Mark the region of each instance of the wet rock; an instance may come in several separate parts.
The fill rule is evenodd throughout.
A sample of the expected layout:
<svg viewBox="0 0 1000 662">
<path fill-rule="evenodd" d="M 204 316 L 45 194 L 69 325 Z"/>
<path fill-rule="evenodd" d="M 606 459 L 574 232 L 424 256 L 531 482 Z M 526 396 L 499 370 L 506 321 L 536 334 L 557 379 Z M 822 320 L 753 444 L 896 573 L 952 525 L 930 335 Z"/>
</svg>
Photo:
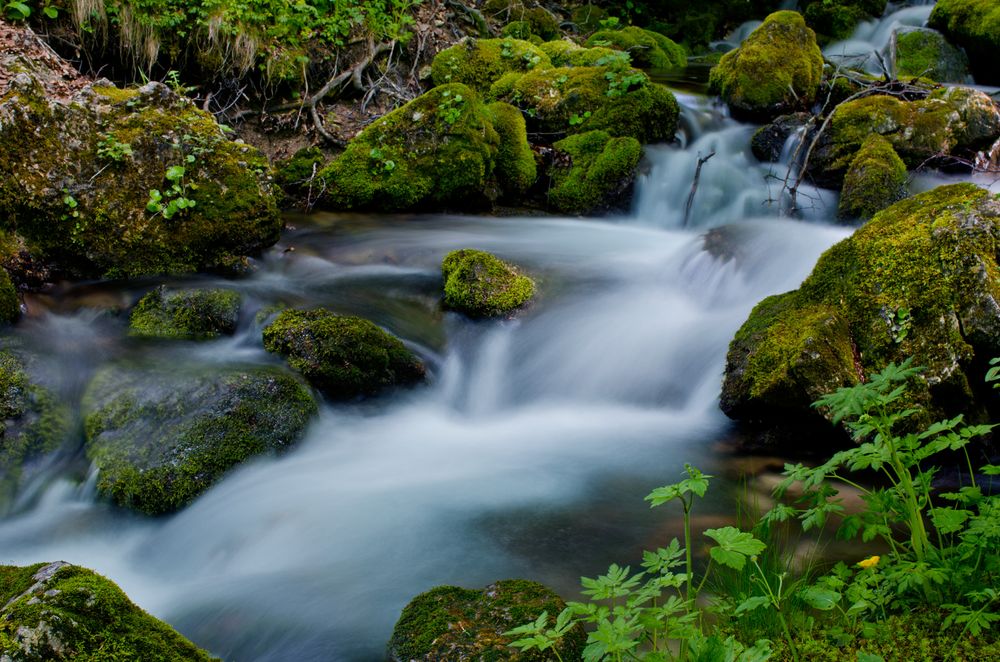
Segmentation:
<svg viewBox="0 0 1000 662">
<path fill-rule="evenodd" d="M 130 318 L 129 333 L 134 336 L 147 337 L 199 339 L 213 338 L 222 335 L 231 335 L 236 331 L 241 299 L 239 293 L 232 290 L 222 289 L 199 290 L 195 289 L 171 290 L 161 286 L 144 296 L 133 309 Z"/>
<path fill-rule="evenodd" d="M 596 47 L 606 47 L 628 53 L 633 64 L 637 67 L 647 69 L 667 69 L 684 67 L 687 62 L 687 55 L 684 48 L 667 37 L 657 32 L 632 26 L 614 30 L 601 30 L 588 37 L 587 46 Z"/>
<path fill-rule="evenodd" d="M 552 145 L 557 152 L 549 171 L 552 182 L 548 192 L 548 203 L 555 211 L 566 214 L 593 214 L 614 209 L 622 209 L 628 206 L 637 170 L 642 154 L 642 147 L 636 139 L 628 137 L 613 138 L 603 130 L 572 135 Z"/>
<path fill-rule="evenodd" d="M 887 140 L 878 134 L 872 134 L 865 141 L 852 162 L 846 174 L 838 209 L 838 214 L 841 218 L 869 220 L 874 214 L 907 197 L 907 170 L 905 165 Z"/>
<path fill-rule="evenodd" d="M 931 29 L 907 27 L 898 29 L 890 43 L 891 53 L 891 60 L 894 64 L 897 78 L 922 77 L 939 82 L 965 83 L 969 78 L 969 62 L 964 52 L 948 43 L 941 33 Z"/>
<path fill-rule="evenodd" d="M 760 162 L 775 162 L 779 161 L 785 144 L 790 136 L 808 123 L 812 117 L 809 113 L 796 113 L 780 116 L 770 123 L 762 127 L 755 132 L 751 140 L 751 151 Z"/>
<path fill-rule="evenodd" d="M 442 261 L 442 269 L 445 306 L 474 318 L 491 317 L 508 314 L 527 303 L 534 294 L 534 282 L 528 277 L 520 274 L 516 268 L 487 252 L 469 249 L 463 249 L 450 252 Z"/>
</svg>

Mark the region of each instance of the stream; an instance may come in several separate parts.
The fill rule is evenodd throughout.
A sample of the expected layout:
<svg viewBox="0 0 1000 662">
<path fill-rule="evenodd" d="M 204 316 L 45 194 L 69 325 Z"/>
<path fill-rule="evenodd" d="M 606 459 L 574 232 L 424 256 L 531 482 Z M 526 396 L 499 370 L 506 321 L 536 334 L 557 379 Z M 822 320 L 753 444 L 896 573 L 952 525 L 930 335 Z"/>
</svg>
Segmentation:
<svg viewBox="0 0 1000 662">
<path fill-rule="evenodd" d="M 245 297 L 237 336 L 206 342 L 144 342 L 127 338 L 125 309 L 156 283 L 82 283 L 28 303 L 34 313 L 7 338 L 30 354 L 63 398 L 77 403 L 90 374 L 108 362 L 131 356 L 222 365 L 276 361 L 262 349 L 254 312 L 277 302 L 365 316 L 399 336 L 429 364 L 428 383 L 361 403 L 323 406 L 304 440 L 288 453 L 246 463 L 176 516 L 153 519 L 128 514 L 95 499 L 93 480 L 81 458 L 65 458 L 31 486 L 0 526 L 0 562 L 22 564 L 61 559 L 95 569 L 118 583 L 135 602 L 226 661 L 379 660 L 402 607 L 416 594 L 443 583 L 477 588 L 497 579 L 521 576 L 541 581 L 569 599 L 577 595 L 580 575 L 599 575 L 611 562 L 637 563 L 642 549 L 664 544 L 680 532 L 679 514 L 665 508 L 650 510 L 642 499 L 651 489 L 679 478 L 685 461 L 719 477 L 695 515 L 700 529 L 733 522 L 743 485 L 725 445 L 735 431 L 717 407 L 726 349 L 734 333 L 760 298 L 797 287 L 823 251 L 852 231 L 835 223 L 836 193 L 803 190 L 811 202 L 800 220 L 782 218 L 780 184 L 788 164 L 758 164 L 748 149 L 754 127 L 729 120 L 702 95 L 680 92 L 684 146 L 651 146 L 630 214 L 603 219 L 442 216 L 289 215 L 285 235 L 245 280 L 187 279 L 169 284 L 236 287 Z M 439 309 L 440 261 L 448 251 L 468 246 L 493 252 L 537 277 L 540 296 L 516 321 L 474 322 Z M 698 159 L 710 152 L 687 219 L 684 212 Z M 941 183 L 927 176 L 915 181 L 915 190 Z"/>
</svg>

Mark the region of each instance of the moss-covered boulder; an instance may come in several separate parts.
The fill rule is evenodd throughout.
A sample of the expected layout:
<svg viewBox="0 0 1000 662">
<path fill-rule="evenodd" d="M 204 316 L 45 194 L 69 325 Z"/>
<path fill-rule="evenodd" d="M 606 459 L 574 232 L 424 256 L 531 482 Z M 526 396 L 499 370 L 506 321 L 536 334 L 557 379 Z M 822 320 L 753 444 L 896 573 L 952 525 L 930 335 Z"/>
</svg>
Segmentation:
<svg viewBox="0 0 1000 662">
<path fill-rule="evenodd" d="M 969 77 L 969 66 L 968 59 L 964 52 L 948 43 L 940 32 L 923 28 L 902 28 L 897 30 L 890 44 L 892 46 L 891 57 L 898 78 L 921 77 L 940 82 L 964 83 Z"/>
<path fill-rule="evenodd" d="M 979 84 L 1000 85 L 1000 69 L 996 65 L 996 56 L 1000 49 L 1000 6 L 994 0 L 938 0 L 929 18 L 928 26 L 942 32 L 950 42 L 964 48 L 969 57 L 972 73 Z"/>
<path fill-rule="evenodd" d="M 300 198 L 307 197 L 308 192 L 317 180 L 317 175 L 327 161 L 326 157 L 320 148 L 313 146 L 300 149 L 290 157 L 275 163 L 275 180 L 285 195 L 285 202 L 294 201 Z"/>
<path fill-rule="evenodd" d="M 388 387 L 413 384 L 423 379 L 426 370 L 418 358 L 398 339 L 368 320 L 356 317 L 338 315 L 324 309 L 304 310 L 289 309 L 282 312 L 263 331 L 264 346 L 269 351 L 286 357 L 289 365 L 300 373 L 312 384 L 332 398 L 345 399 L 374 394 Z"/>
<path fill-rule="evenodd" d="M 491 39 L 474 39 L 470 38 L 438 53 L 432 63 L 432 79 L 435 85 L 444 85 L 448 83 L 460 83 L 468 86 L 481 93 L 488 91 L 492 83 L 505 74 L 511 72 L 524 72 L 537 68 L 546 68 L 552 65 L 544 51 L 528 41 L 513 38 Z"/>
<path fill-rule="evenodd" d="M 827 251 L 798 290 L 763 300 L 753 311 L 730 345 L 721 400 L 722 410 L 733 418 L 779 424 L 812 416 L 810 402 L 839 386 L 852 384 L 887 365 L 913 356 L 914 364 L 927 367 L 922 380 L 911 388 L 911 401 L 929 406 L 935 415 L 974 411 L 982 405 L 973 386 L 982 383 L 988 359 L 1000 353 L 1000 267 L 996 261 L 1000 244 L 1000 198 L 970 183 L 944 186 L 902 201 L 876 214 L 870 222 Z"/>
<path fill-rule="evenodd" d="M 940 160 L 948 163 L 949 156 L 973 159 L 977 151 L 988 147 L 1000 137 L 1000 112 L 990 97 L 983 92 L 966 87 L 951 87 L 936 90 L 925 99 L 909 101 L 886 95 L 876 95 L 842 103 L 836 108 L 827 131 L 822 134 L 809 162 L 809 167 L 814 180 L 823 185 L 838 186 L 858 150 L 870 135 L 879 134 L 886 138 L 906 165 L 911 169 Z"/>
<path fill-rule="evenodd" d="M 18 488 L 27 475 L 31 475 L 32 464 L 46 455 L 59 449 L 67 439 L 72 428 L 72 419 L 68 408 L 60 402 L 52 392 L 31 378 L 23 361 L 10 351 L 3 348 L 0 352 L 0 514 L 8 508 Z"/>
<path fill-rule="evenodd" d="M 593 4 L 584 4 L 573 8 L 570 16 L 572 21 L 577 27 L 580 32 L 585 33 L 593 32 L 601 27 L 601 21 L 606 19 L 607 13 L 603 8 Z"/>
<path fill-rule="evenodd" d="M 842 40 L 850 37 L 861 21 L 882 17 L 887 4 L 887 0 L 810 0 L 798 4 L 803 11 L 806 23 L 820 35 L 826 38 L 836 40 Z"/>
<path fill-rule="evenodd" d="M 108 579 L 88 569 L 62 562 L 54 562 L 22 567 L 0 565 L 0 657 L 11 662 L 100 662 L 110 660 L 141 660 L 153 662 L 206 662 L 217 659 L 197 647 L 165 623 L 148 614 L 134 604 L 120 588 Z"/>
<path fill-rule="evenodd" d="M 537 168 L 534 154 L 527 139 L 525 119 L 518 108 L 503 102 L 495 102 L 486 106 L 486 111 L 499 138 L 499 146 L 496 156 L 493 177 L 499 186 L 501 195 L 509 198 L 516 199 L 527 191 L 535 181 L 537 176 Z"/>
<path fill-rule="evenodd" d="M 684 67 L 687 62 L 687 56 L 684 48 L 667 37 L 657 32 L 633 26 L 629 26 L 616 30 L 601 30 L 591 35 L 586 42 L 587 46 L 596 47 L 604 47 L 627 52 L 635 66 L 646 69 L 667 69 Z"/>
<path fill-rule="evenodd" d="M 549 172 L 552 182 L 548 192 L 548 204 L 558 212 L 570 214 L 589 214 L 627 207 L 643 148 L 638 141 L 630 137 L 613 138 L 606 131 L 591 131 L 586 133 L 573 135 L 555 143 L 553 147 L 560 155 L 553 159 Z"/>
<path fill-rule="evenodd" d="M 741 46 L 723 56 L 718 65 L 711 70 L 709 85 L 711 93 L 720 95 L 729 106 L 734 117 L 765 121 L 783 114 L 798 110 L 807 110 L 816 98 L 823 73 L 823 58 L 812 29 L 807 27 L 801 15 L 792 11 L 779 11 L 768 16 L 760 27 L 754 30 Z"/>
<path fill-rule="evenodd" d="M 838 212 L 840 218 L 868 220 L 876 213 L 907 197 L 907 168 L 888 141 L 880 135 L 872 134 L 866 140 L 852 161 L 847 171 L 839 203 Z"/>
<path fill-rule="evenodd" d="M 500 137 L 479 95 L 468 86 L 458 83 L 439 86 L 374 122 L 349 143 L 345 151 L 319 173 L 327 188 L 322 203 L 335 209 L 362 209 L 395 210 L 439 207 L 458 203 L 464 207 L 489 202 L 488 191 L 494 186 L 493 173 L 500 142 Z"/>
<path fill-rule="evenodd" d="M 475 318 L 490 317 L 508 314 L 527 303 L 534 294 L 534 281 L 521 273 L 513 266 L 486 252 L 472 249 L 463 249 L 450 252 L 442 261 L 442 271 L 445 306 Z"/>
<path fill-rule="evenodd" d="M 611 61 L 618 56 L 619 51 L 604 47 L 595 47 L 585 48 L 567 39 L 561 39 L 540 44 L 539 47 L 550 59 L 552 66 L 559 67 L 571 67 L 598 66 Z"/>
<path fill-rule="evenodd" d="M 289 373 L 269 367 L 152 368 L 125 366 L 106 367 L 97 373 L 85 391 L 82 408 L 85 419 L 86 453 L 99 470 L 97 490 L 121 506 L 152 515 L 176 511 L 208 489 L 229 470 L 247 459 L 264 453 L 284 451 L 295 443 L 301 436 L 318 407 L 309 389 Z"/>
<path fill-rule="evenodd" d="M 597 66 L 593 67 L 562 67 L 531 71 L 511 82 L 505 100 L 526 112 L 529 131 L 545 134 L 549 138 L 595 130 L 603 130 L 612 135 L 633 137 L 643 143 L 672 141 L 676 130 L 679 107 L 675 98 L 664 86 L 651 82 L 644 73 L 626 66 Z"/>
<path fill-rule="evenodd" d="M 220 335 L 231 335 L 235 332 L 242 298 L 238 292 L 226 289 L 193 289 L 171 290 L 161 286 L 142 297 L 130 313 L 129 335 L 144 337 L 203 339 L 216 337 Z"/>
<path fill-rule="evenodd" d="M 0 229 L 22 236 L 31 252 L 75 275 L 121 277 L 237 268 L 247 256 L 277 242 L 281 225 L 267 160 L 256 148 L 228 139 L 213 117 L 160 83 L 150 83 L 140 88 L 119 89 L 107 83 L 88 86 L 67 101 L 47 95 L 39 81 L 27 74 L 18 75 L 0 99 Z"/>
<path fill-rule="evenodd" d="M 6 269 L 0 267 L 0 324 L 11 324 L 15 322 L 19 319 L 21 314 L 20 301 L 17 291 Z"/>
<path fill-rule="evenodd" d="M 525 652 L 509 647 L 513 638 L 503 635 L 507 631 L 536 620 L 543 611 L 548 613 L 551 624 L 566 605 L 555 593 L 538 583 L 525 580 L 501 580 L 477 591 L 453 586 L 439 586 L 415 597 L 404 609 L 394 628 L 388 648 L 389 659 L 395 662 L 450 660 L 507 660 L 519 662 L 540 662 L 554 658 L 550 652 Z M 583 628 L 578 624 L 559 640 L 555 649 L 564 661 L 580 659 L 586 638 Z"/>
</svg>

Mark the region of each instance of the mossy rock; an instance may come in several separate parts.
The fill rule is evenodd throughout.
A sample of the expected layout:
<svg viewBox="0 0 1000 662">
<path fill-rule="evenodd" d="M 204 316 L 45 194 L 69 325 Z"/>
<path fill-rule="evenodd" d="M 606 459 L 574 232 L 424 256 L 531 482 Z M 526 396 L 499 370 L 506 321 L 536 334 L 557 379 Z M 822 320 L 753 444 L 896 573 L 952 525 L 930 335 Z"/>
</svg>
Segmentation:
<svg viewBox="0 0 1000 662">
<path fill-rule="evenodd" d="M 24 481 L 26 474 L 30 475 L 33 462 L 59 449 L 67 440 L 72 429 L 72 417 L 67 407 L 49 390 L 31 378 L 23 361 L 10 350 L 2 349 L 0 353 L 0 513 L 4 512 L 12 501 L 18 488 Z"/>
<path fill-rule="evenodd" d="M 940 82 L 964 83 L 969 77 L 969 66 L 968 59 L 964 52 L 948 43 L 942 34 L 934 30 L 922 28 L 901 28 L 896 31 L 894 38 L 893 60 L 897 77 L 902 78 L 911 77 L 921 77 Z"/>
<path fill-rule="evenodd" d="M 468 86 L 458 83 L 439 86 L 377 120 L 350 142 L 344 152 L 321 171 L 319 177 L 325 182 L 326 190 L 322 203 L 335 209 L 373 209 L 391 211 L 421 208 L 437 208 L 456 203 L 466 206 L 490 202 L 486 192 L 494 183 L 492 179 L 500 138 L 479 95 Z"/>
<path fill-rule="evenodd" d="M 768 16 L 760 27 L 754 30 L 741 46 L 723 56 L 718 65 L 710 73 L 709 88 L 711 93 L 720 95 L 729 106 L 734 117 L 764 121 L 796 110 L 807 110 L 816 98 L 822 78 L 824 61 L 813 30 L 807 27 L 801 15 L 792 11 L 779 11 Z"/>
<path fill-rule="evenodd" d="M 499 137 L 500 141 L 495 163 L 494 176 L 504 196 L 515 199 L 525 193 L 537 179 L 537 168 L 534 155 L 527 139 L 525 120 L 520 111 L 512 105 L 501 102 L 495 102 L 486 106 L 486 110 Z"/>
<path fill-rule="evenodd" d="M 539 132 L 550 138 L 602 129 L 615 137 L 627 136 L 637 139 L 641 144 L 671 141 L 676 130 L 679 107 L 675 98 L 664 86 L 651 82 L 643 72 L 626 67 L 564 67 L 530 71 L 511 82 L 511 90 L 505 99 L 526 112 L 529 132 Z"/>
<path fill-rule="evenodd" d="M 99 470 L 97 490 L 122 507 L 153 515 L 178 511 L 217 482 L 229 470 L 248 459 L 264 453 L 284 451 L 300 439 L 318 406 L 309 389 L 289 373 L 269 367 L 229 367 L 153 369 L 123 365 L 102 368 L 89 383 L 83 398 L 87 455 Z"/>
<path fill-rule="evenodd" d="M 950 42 L 965 49 L 969 57 L 971 68 L 976 81 L 985 85 L 1000 85 L 1000 67 L 996 67 L 996 56 L 1000 49 L 1000 4 L 992 0 L 938 0 L 929 18 L 928 27 L 941 31 Z"/>
<path fill-rule="evenodd" d="M 375 394 L 387 387 L 409 385 L 422 380 L 426 369 L 416 356 L 398 339 L 368 320 L 356 317 L 337 315 L 324 309 L 304 310 L 289 309 L 282 312 L 263 331 L 264 346 L 268 351 L 284 356 L 291 367 L 300 373 L 312 384 L 332 398 L 346 399 Z"/>
<path fill-rule="evenodd" d="M 553 182 L 548 192 L 548 201 L 551 207 L 558 212 L 570 214 L 591 214 L 627 206 L 638 165 L 642 155 L 642 147 L 638 141 L 630 137 L 614 138 L 604 131 L 593 131 L 571 136 L 555 143 L 552 147 L 568 156 L 568 159 L 556 158 L 549 172 Z"/>
<path fill-rule="evenodd" d="M 607 12 L 601 7 L 591 4 L 585 4 L 580 6 L 573 8 L 571 14 L 571 20 L 578 28 L 580 32 L 587 33 L 593 32 L 601 27 L 601 21 L 605 20 L 607 16 Z"/>
<path fill-rule="evenodd" d="M 6 269 L 0 267 L 0 324 L 13 324 L 21 317 L 20 300 L 17 291 Z"/>
<path fill-rule="evenodd" d="M 531 25 L 528 21 L 520 20 L 522 21 L 514 21 L 509 23 L 502 28 L 501 33 L 502 37 L 528 41 L 533 35 Z"/>
<path fill-rule="evenodd" d="M 31 253 L 77 276 L 127 277 L 238 268 L 246 258 L 276 242 L 282 225 L 271 181 L 271 169 L 265 157 L 255 147 L 229 140 L 212 116 L 157 82 L 126 90 L 100 85 L 88 87 L 68 102 L 46 98 L 39 83 L 22 74 L 0 99 L 0 229 L 23 236 Z M 150 202 L 150 190 L 161 191 L 160 203 Z M 173 199 L 174 211 L 163 209 Z"/>
<path fill-rule="evenodd" d="M 394 662 L 445 660 L 468 660 L 526 662 L 540 662 L 553 659 L 551 652 L 523 651 L 508 646 L 513 639 L 503 634 L 509 630 L 534 621 L 544 612 L 548 613 L 551 625 L 566 605 L 557 595 L 543 585 L 528 580 L 501 580 L 477 591 L 453 586 L 439 586 L 417 596 L 407 604 L 395 626 L 388 647 L 388 657 Z M 579 623 L 558 641 L 555 649 L 563 660 L 579 660 L 587 637 Z"/>
<path fill-rule="evenodd" d="M 445 306 L 475 318 L 490 317 L 508 314 L 527 303 L 534 294 L 535 287 L 532 279 L 519 273 L 516 268 L 487 252 L 470 249 L 451 251 L 442 261 L 442 270 Z"/>
<path fill-rule="evenodd" d="M 288 198 L 295 198 L 300 196 L 313 182 L 319 172 L 327 161 L 326 157 L 320 148 L 313 146 L 298 150 L 289 158 L 275 163 L 275 181 Z"/>
<path fill-rule="evenodd" d="M 656 32 L 633 26 L 615 30 L 603 30 L 596 32 L 588 38 L 586 45 L 592 47 L 606 47 L 627 52 L 630 56 L 633 64 L 639 68 L 660 69 L 683 68 L 687 63 L 687 55 L 684 48 L 667 37 Z"/>
<path fill-rule="evenodd" d="M 148 293 L 133 308 L 130 318 L 129 332 L 132 336 L 147 337 L 201 339 L 212 338 L 221 335 L 231 335 L 235 332 L 241 303 L 241 295 L 236 291 L 224 289 L 195 289 L 169 290 L 162 286 Z"/>
<path fill-rule="evenodd" d="M 951 87 L 936 90 L 924 100 L 908 101 L 885 95 L 876 95 L 842 103 L 836 108 L 827 131 L 822 134 L 809 164 L 814 180 L 824 185 L 838 186 L 857 152 L 870 135 L 879 134 L 886 138 L 906 165 L 912 169 L 949 156 L 972 158 L 978 150 L 990 147 L 1000 136 L 1000 112 L 987 94 L 970 88 Z"/>
<path fill-rule="evenodd" d="M 567 39 L 562 39 L 543 43 L 538 47 L 548 55 L 553 66 L 558 67 L 578 67 L 599 66 L 607 62 L 610 62 L 621 52 L 610 48 L 602 47 L 585 48 Z"/>
<path fill-rule="evenodd" d="M 110 660 L 140 660 L 152 662 L 207 662 L 217 659 L 197 647 L 165 623 L 153 617 L 134 604 L 118 586 L 106 578 L 88 569 L 63 562 L 54 562 L 23 567 L 0 566 L 0 646 L 3 659 L 15 662 L 104 662 Z"/>
<path fill-rule="evenodd" d="M 560 22 L 553 14 L 543 7 L 539 6 L 525 11 L 524 18 L 529 24 L 531 29 L 531 33 L 546 41 L 556 38 L 560 35 Z"/>
<path fill-rule="evenodd" d="M 470 38 L 438 53 L 432 63 L 432 80 L 435 85 L 444 85 L 450 83 L 460 83 L 468 86 L 481 93 L 488 91 L 492 83 L 505 74 L 511 72 L 525 72 L 533 69 L 550 67 L 551 63 L 548 57 L 540 48 L 525 40 L 512 38 L 492 39 L 474 39 Z"/>
<path fill-rule="evenodd" d="M 907 188 L 908 175 L 906 167 L 889 142 L 879 134 L 872 134 L 866 140 L 851 163 L 846 175 L 839 203 L 838 214 L 841 218 L 868 220 L 876 213 L 903 199 L 908 195 Z"/>
<path fill-rule="evenodd" d="M 755 308 L 730 345 L 720 406 L 733 418 L 779 424 L 788 419 L 810 417 L 810 404 L 817 396 L 910 357 L 926 369 L 921 380 L 910 389 L 910 402 L 927 406 L 932 417 L 982 411 L 973 384 L 981 384 L 988 359 L 1000 353 L 1000 266 L 996 263 L 1000 241 L 1000 198 L 970 183 L 944 186 L 902 201 L 876 214 L 870 222 L 827 251 L 797 291 L 766 299 Z"/>
<path fill-rule="evenodd" d="M 806 3 L 801 3 L 806 23 L 819 34 L 826 38 L 834 40 L 843 40 L 849 38 L 853 33 L 859 22 L 864 20 L 881 18 L 884 14 L 887 0 L 813 0 Z"/>
</svg>

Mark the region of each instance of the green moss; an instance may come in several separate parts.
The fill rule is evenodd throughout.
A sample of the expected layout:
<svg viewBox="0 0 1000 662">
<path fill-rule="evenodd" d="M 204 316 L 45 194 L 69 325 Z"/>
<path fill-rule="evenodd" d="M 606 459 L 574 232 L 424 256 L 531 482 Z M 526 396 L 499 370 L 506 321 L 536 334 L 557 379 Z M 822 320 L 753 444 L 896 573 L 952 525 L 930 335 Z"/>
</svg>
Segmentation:
<svg viewBox="0 0 1000 662">
<path fill-rule="evenodd" d="M 525 19 L 531 26 L 531 33 L 546 41 L 556 38 L 560 35 L 560 31 L 559 22 L 553 14 L 540 6 L 525 11 L 524 15 Z"/>
<path fill-rule="evenodd" d="M 807 109 L 816 98 L 823 72 L 823 57 L 817 45 L 814 32 L 806 26 L 802 16 L 793 11 L 779 11 L 767 17 L 762 25 L 753 32 L 740 47 L 726 54 L 710 74 L 710 92 L 721 95 L 729 106 L 734 115 L 754 119 L 769 119 L 788 112 Z"/>
<path fill-rule="evenodd" d="M 874 214 L 906 197 L 907 193 L 907 170 L 905 165 L 887 140 L 878 134 L 873 134 L 867 138 L 853 160 L 846 174 L 837 213 L 843 218 L 859 218 L 865 220 L 871 218 Z"/>
<path fill-rule="evenodd" d="M 445 306 L 463 313 L 471 317 L 491 317 L 510 313 L 523 305 L 533 296 L 535 288 L 533 280 L 519 273 L 515 267 L 486 252 L 469 249 L 451 251 L 442 261 L 442 270 Z"/>
<path fill-rule="evenodd" d="M 21 662 L 105 662 L 109 660 L 147 660 L 151 662 L 186 662 L 215 660 L 166 624 L 141 610 L 111 581 L 85 568 L 59 562 L 26 567 L 0 566 L 0 648 L 9 658 Z"/>
<path fill-rule="evenodd" d="M 243 369 L 213 367 L 209 370 L 169 369 L 152 370 L 120 366 L 101 369 L 87 387 L 83 400 L 87 456 L 99 468 L 97 490 L 122 507 L 153 515 L 177 511 L 213 485 L 231 468 L 261 453 L 284 451 L 300 438 L 318 406 L 305 385 L 283 371 L 259 367 Z"/>
<path fill-rule="evenodd" d="M 500 139 L 480 98 L 471 88 L 459 83 L 437 87 L 373 123 L 351 142 L 343 154 L 323 169 L 319 175 L 326 185 L 324 204 L 339 209 L 363 208 L 389 210 L 412 209 L 418 207 L 437 207 L 457 201 L 468 207 L 471 201 L 482 200 L 494 168 Z"/>
<path fill-rule="evenodd" d="M 102 86 L 96 84 L 92 89 L 94 93 L 99 95 L 116 104 L 125 103 L 136 98 L 139 94 L 137 89 L 133 88 L 121 88 L 111 85 Z"/>
<path fill-rule="evenodd" d="M 584 48 L 567 39 L 563 39 L 544 43 L 539 46 L 549 57 L 554 67 L 582 67 L 597 66 L 604 62 L 609 62 L 619 51 L 610 48 L 600 47 Z"/>
<path fill-rule="evenodd" d="M 950 42 L 965 49 L 969 57 L 973 73 L 978 83 L 992 85 L 1000 84 L 1000 68 L 995 66 L 996 55 L 1000 48 L 1000 6 L 993 0 L 938 0 L 929 18 L 928 26 L 941 31 Z"/>
<path fill-rule="evenodd" d="M 502 580 L 480 590 L 470 590 L 452 586 L 439 586 L 416 597 L 404 608 L 394 628 L 389 645 L 389 658 L 397 661 L 459 659 L 471 659 L 495 662 L 506 660 L 521 662 L 538 662 L 551 659 L 551 653 L 535 651 L 526 653 L 509 647 L 510 639 L 502 635 L 506 631 L 534 620 L 545 610 L 553 622 L 565 605 L 559 597 L 541 584 L 524 580 Z M 562 660 L 580 659 L 586 636 L 579 624 L 561 639 L 557 649 Z"/>
<path fill-rule="evenodd" d="M 895 57 L 896 75 L 901 78 L 906 77 L 925 77 L 938 82 L 964 82 L 968 75 L 968 59 L 962 51 L 949 44 L 939 32 L 918 28 L 903 32 L 897 31 L 895 43 Z"/>
<path fill-rule="evenodd" d="M 881 18 L 885 10 L 887 0 L 813 0 L 806 3 L 799 3 L 804 9 L 804 14 L 807 24 L 822 36 L 834 40 L 841 40 L 849 38 L 853 33 L 859 22 L 866 19 Z"/>
<path fill-rule="evenodd" d="M 554 144 L 554 148 L 569 155 L 568 162 L 558 158 L 550 172 L 552 183 L 548 193 L 549 204 L 557 211 L 570 214 L 586 214 L 615 207 L 630 188 L 642 153 L 642 148 L 638 141 L 631 137 L 613 138 L 605 131 L 593 131 L 585 133 L 573 135 Z"/>
<path fill-rule="evenodd" d="M 326 161 L 326 157 L 320 148 L 314 146 L 300 149 L 287 159 L 276 163 L 275 181 L 286 194 L 295 196 L 311 183 L 313 179 L 322 168 Z"/>
<path fill-rule="evenodd" d="M 535 158 L 527 139 L 525 120 L 519 110 L 509 104 L 501 102 L 495 102 L 485 107 L 500 138 L 499 149 L 495 160 L 496 164 L 494 175 L 504 195 L 514 197 L 525 193 L 535 181 L 537 175 Z"/>
<path fill-rule="evenodd" d="M 462 83 L 482 93 L 488 91 L 492 83 L 508 72 L 522 72 L 551 66 L 548 56 L 536 46 L 527 41 L 511 38 L 502 39 L 470 39 L 442 51 L 436 55 L 432 63 L 432 79 L 435 85 L 443 85 L 449 83 Z"/>
<path fill-rule="evenodd" d="M 529 40 L 532 34 L 531 24 L 527 21 L 522 20 L 510 22 L 501 29 L 501 35 L 512 39 L 525 40 Z"/>
<path fill-rule="evenodd" d="M 285 356 L 289 364 L 311 383 L 330 397 L 344 399 L 365 395 L 372 395 L 389 386 L 413 384 L 424 378 L 424 366 L 402 342 L 373 323 L 362 318 L 337 315 L 322 308 L 305 311 L 291 309 L 281 312 L 263 332 L 264 347 L 269 351 Z"/>
<path fill-rule="evenodd" d="M 602 20 L 606 19 L 607 13 L 603 8 L 592 4 L 587 4 L 573 8 L 571 15 L 571 19 L 577 26 L 581 32 L 586 33 L 593 32 L 599 28 Z"/>
<path fill-rule="evenodd" d="M 131 313 L 129 331 L 130 335 L 142 337 L 205 339 L 224 334 L 229 335 L 235 333 L 241 298 L 238 292 L 222 289 L 169 291 L 162 285 L 141 298 Z"/>
<path fill-rule="evenodd" d="M 616 30 L 604 30 L 594 33 L 587 41 L 587 46 L 598 47 L 605 47 L 628 52 L 634 64 L 639 68 L 667 69 L 685 67 L 687 60 L 685 49 L 665 36 L 653 31 L 632 26 Z"/>
<path fill-rule="evenodd" d="M 0 323 L 12 324 L 18 320 L 21 314 L 20 305 L 20 301 L 15 287 L 6 269 L 0 268 Z"/>
</svg>

